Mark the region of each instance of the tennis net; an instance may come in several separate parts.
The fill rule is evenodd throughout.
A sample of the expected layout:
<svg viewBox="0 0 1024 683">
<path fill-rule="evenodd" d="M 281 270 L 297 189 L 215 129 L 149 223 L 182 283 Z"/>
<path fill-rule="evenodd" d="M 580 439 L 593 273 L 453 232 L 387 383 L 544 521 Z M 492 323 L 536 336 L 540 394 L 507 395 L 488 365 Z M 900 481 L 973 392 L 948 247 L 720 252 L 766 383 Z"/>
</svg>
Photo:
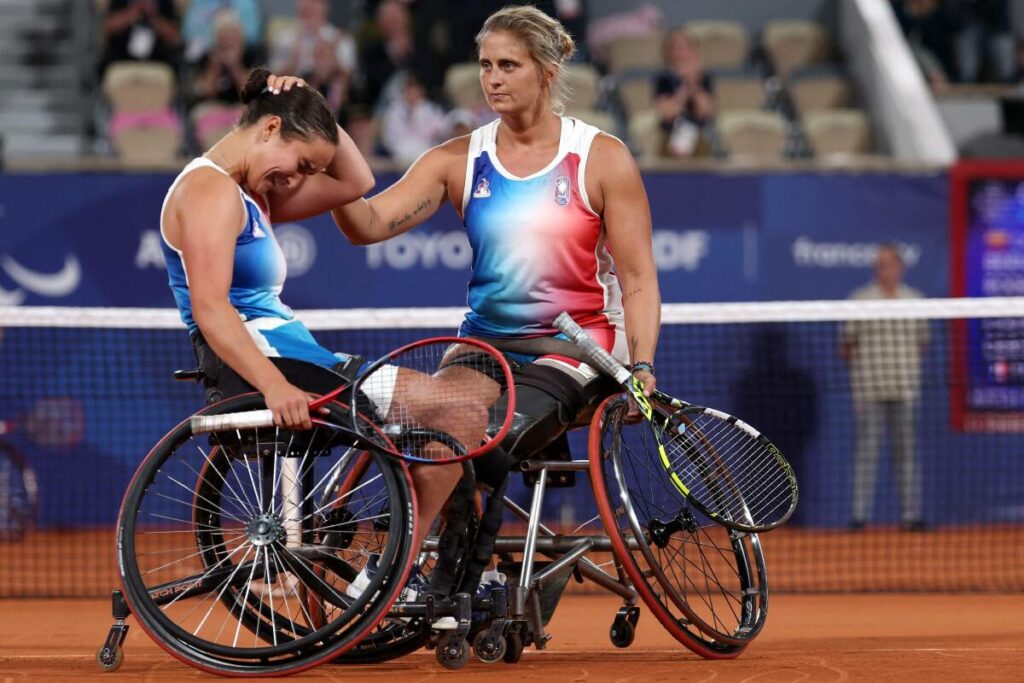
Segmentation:
<svg viewBox="0 0 1024 683">
<path fill-rule="evenodd" d="M 665 305 L 657 360 L 659 388 L 682 399 L 734 413 L 766 433 L 792 461 L 800 483 L 800 503 L 789 525 L 763 536 L 771 589 L 781 591 L 1024 591 L 1024 298 Z M 164 433 L 202 405 L 202 390 L 193 383 L 173 382 L 171 372 L 196 365 L 185 333 L 174 310 L 19 308 L 0 309 L 0 596 L 101 596 L 116 584 L 114 527 L 121 498 L 136 466 Z M 453 333 L 464 312 L 446 309 L 309 310 L 298 314 L 326 347 L 373 357 L 417 338 Z M 549 525 L 570 531 L 596 516 L 591 487 L 581 480 L 575 488 L 550 492 L 544 514 Z M 582 432 L 572 436 L 576 458 L 586 457 Z M 523 504 L 529 491 L 517 480 L 511 494 Z"/>
</svg>

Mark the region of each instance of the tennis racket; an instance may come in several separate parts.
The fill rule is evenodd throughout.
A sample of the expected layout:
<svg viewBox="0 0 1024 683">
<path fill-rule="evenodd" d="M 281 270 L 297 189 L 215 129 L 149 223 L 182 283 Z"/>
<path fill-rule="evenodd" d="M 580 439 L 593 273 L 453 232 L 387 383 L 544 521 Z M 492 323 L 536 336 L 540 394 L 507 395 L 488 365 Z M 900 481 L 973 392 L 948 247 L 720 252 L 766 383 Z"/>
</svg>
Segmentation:
<svg viewBox="0 0 1024 683">
<path fill-rule="evenodd" d="M 351 429 L 355 436 L 362 437 L 366 447 L 415 463 L 452 463 L 479 457 L 497 446 L 508 432 L 515 409 L 514 388 L 510 367 L 502 354 L 486 343 L 470 339 L 451 337 L 438 337 L 421 340 L 395 349 L 362 370 L 356 380 L 316 399 L 309 404 L 311 415 L 334 400 L 351 406 Z M 273 415 L 268 409 L 249 412 L 194 416 L 190 422 L 193 433 L 274 426 Z M 389 439 L 381 440 L 375 429 L 380 429 Z"/>
<path fill-rule="evenodd" d="M 642 383 L 626 368 L 600 346 L 566 313 L 561 313 L 553 324 L 582 350 L 595 367 L 615 379 L 633 397 L 657 444 L 661 463 L 676 489 L 702 513 L 730 529 L 749 532 L 764 532 L 787 522 L 795 509 L 798 497 L 798 487 L 792 468 L 779 451 L 764 435 L 738 418 L 711 408 L 690 404 L 656 390 L 649 397 L 644 395 Z"/>
</svg>

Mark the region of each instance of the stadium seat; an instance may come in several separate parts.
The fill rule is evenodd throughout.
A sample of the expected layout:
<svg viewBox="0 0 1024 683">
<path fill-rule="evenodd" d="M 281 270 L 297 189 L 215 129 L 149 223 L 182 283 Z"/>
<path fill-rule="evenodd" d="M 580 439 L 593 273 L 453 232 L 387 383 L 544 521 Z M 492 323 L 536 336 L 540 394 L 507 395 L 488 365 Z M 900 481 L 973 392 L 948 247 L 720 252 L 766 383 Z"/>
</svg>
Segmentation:
<svg viewBox="0 0 1024 683">
<path fill-rule="evenodd" d="M 144 111 L 164 108 L 170 105 L 174 93 L 175 83 L 174 73 L 170 66 L 159 62 L 115 62 L 108 67 L 104 76 L 103 88 L 114 112 Z"/>
<path fill-rule="evenodd" d="M 859 155 L 869 152 L 872 146 L 870 126 L 867 115 L 860 110 L 844 109 L 813 112 L 809 112 L 803 121 L 804 132 L 811 149 L 816 157 L 821 158 L 839 155 Z"/>
<path fill-rule="evenodd" d="M 610 115 L 604 112 L 593 109 L 587 109 L 571 107 L 566 110 L 566 115 L 576 118 L 584 122 L 594 126 L 612 135 L 617 135 L 617 127 L 614 118 Z"/>
<path fill-rule="evenodd" d="M 111 135 L 112 143 L 117 150 L 120 161 L 127 166 L 164 166 L 174 162 L 178 159 L 182 141 L 181 124 L 173 125 L 155 124 L 153 125 L 135 125 L 126 127 Z"/>
<path fill-rule="evenodd" d="M 744 69 L 731 69 L 708 73 L 712 83 L 712 92 L 715 102 L 716 112 L 722 112 L 740 109 L 760 109 L 765 103 L 765 91 L 763 79 L 755 73 Z"/>
<path fill-rule="evenodd" d="M 637 113 L 629 119 L 628 133 L 631 146 L 640 159 L 655 159 L 662 156 L 665 145 L 664 133 L 662 129 L 656 111 L 650 110 Z"/>
<path fill-rule="evenodd" d="M 749 39 L 745 27 L 737 21 L 689 21 L 685 27 L 701 56 L 704 67 L 710 69 L 741 66 L 746 60 L 749 50 Z"/>
<path fill-rule="evenodd" d="M 798 20 L 780 20 L 768 22 L 764 27 L 762 37 L 763 46 L 769 57 L 775 74 L 785 81 L 793 70 L 806 65 L 821 63 L 828 60 L 830 52 L 830 42 L 828 34 L 824 27 L 815 22 Z"/>
<path fill-rule="evenodd" d="M 835 70 L 810 69 L 793 72 L 787 84 L 787 89 L 797 117 L 803 118 L 810 112 L 848 107 L 852 103 L 853 93 L 849 80 Z"/>
<path fill-rule="evenodd" d="M 730 159 L 741 160 L 773 161 L 783 159 L 786 143 L 786 124 L 777 113 L 757 110 L 738 110 L 724 113 L 717 117 L 716 125 L 721 142 Z"/>
<path fill-rule="evenodd" d="M 619 74 L 630 69 L 645 68 L 650 69 L 662 67 L 663 61 L 663 33 L 657 32 L 644 36 L 624 36 L 612 40 L 609 45 L 608 71 L 612 74 Z"/>
<path fill-rule="evenodd" d="M 655 70 L 635 70 L 628 73 L 622 74 L 616 78 L 615 87 L 615 94 L 627 117 L 631 117 L 638 112 L 648 111 L 654 108 L 654 86 Z"/>
<path fill-rule="evenodd" d="M 572 106 L 584 110 L 592 110 L 596 105 L 600 95 L 600 77 L 597 70 L 593 65 L 585 64 L 569 64 L 565 71 L 565 78 L 572 94 Z"/>
<path fill-rule="evenodd" d="M 218 102 L 205 102 L 199 104 L 191 111 L 190 116 L 195 131 L 196 139 L 202 149 L 206 149 L 210 147 L 233 129 L 243 110 L 241 105 L 229 105 Z"/>
<path fill-rule="evenodd" d="M 451 102 L 453 107 L 472 109 L 485 101 L 480 83 L 480 65 L 475 62 L 465 62 L 451 65 L 446 72 L 444 82 L 444 92 Z"/>
</svg>

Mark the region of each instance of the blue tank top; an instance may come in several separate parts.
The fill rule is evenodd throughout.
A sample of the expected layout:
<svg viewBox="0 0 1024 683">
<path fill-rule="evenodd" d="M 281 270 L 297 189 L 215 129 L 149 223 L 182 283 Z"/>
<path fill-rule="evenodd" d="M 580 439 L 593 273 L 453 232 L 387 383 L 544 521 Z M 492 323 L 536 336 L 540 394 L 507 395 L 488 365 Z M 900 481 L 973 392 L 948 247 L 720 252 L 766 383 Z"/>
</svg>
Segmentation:
<svg viewBox="0 0 1024 683">
<path fill-rule="evenodd" d="M 266 356 L 295 358 L 330 368 L 348 357 L 343 354 L 334 354 L 319 345 L 301 322 L 295 319 L 293 311 L 281 301 L 280 296 L 286 277 L 286 264 L 283 253 L 273 234 L 269 219 L 259 204 L 239 187 L 239 194 L 245 210 L 244 224 L 240 226 L 235 245 L 232 278 L 228 296 L 229 302 L 238 313 L 257 346 Z M 227 175 L 225 171 L 205 157 L 199 157 L 185 167 L 169 188 L 161 213 L 161 242 L 167 268 L 170 287 L 182 319 L 191 335 L 199 331 L 193 315 L 188 283 L 190 275 L 186 270 L 181 251 L 167 241 L 163 218 L 168 199 L 177 185 L 187 174 L 200 168 L 208 167 Z"/>
<path fill-rule="evenodd" d="M 286 277 L 286 265 L 283 253 L 275 238 L 268 219 L 256 201 L 239 187 L 239 192 L 245 211 L 245 217 L 236 239 L 232 277 L 228 300 L 244 321 L 268 317 L 289 320 L 295 318 L 292 310 L 282 303 L 279 296 Z M 174 189 L 186 175 L 200 168 L 211 168 L 223 173 L 222 169 L 209 159 L 201 157 L 194 160 L 184 168 L 169 188 L 161 214 L 161 237 L 171 290 L 180 312 L 182 320 L 188 327 L 190 334 L 199 330 L 193 318 L 186 268 L 180 250 L 169 243 L 165 234 L 163 216 L 167 201 Z"/>
</svg>

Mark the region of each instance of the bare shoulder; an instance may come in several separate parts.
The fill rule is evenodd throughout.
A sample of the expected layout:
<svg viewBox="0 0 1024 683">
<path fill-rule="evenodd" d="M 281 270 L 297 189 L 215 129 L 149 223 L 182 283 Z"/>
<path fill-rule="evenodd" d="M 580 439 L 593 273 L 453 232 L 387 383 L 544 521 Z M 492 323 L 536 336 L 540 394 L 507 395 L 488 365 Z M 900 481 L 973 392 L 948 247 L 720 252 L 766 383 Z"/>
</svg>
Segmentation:
<svg viewBox="0 0 1024 683">
<path fill-rule="evenodd" d="M 228 226 L 236 226 L 241 221 L 244 210 L 242 203 L 239 199 L 238 186 L 232 178 L 219 171 L 208 168 L 200 168 L 186 175 L 176 186 L 169 199 L 168 209 L 172 212 L 177 221 L 186 224 L 195 221 L 201 221 L 205 224 L 211 221 L 222 222 Z"/>
<path fill-rule="evenodd" d="M 213 201 L 222 200 L 229 196 L 238 194 L 238 186 L 233 179 L 223 173 L 213 169 L 204 167 L 195 170 L 187 174 L 178 184 L 172 194 L 171 199 L 177 203 L 186 206 Z"/>
<path fill-rule="evenodd" d="M 590 161 L 595 162 L 593 166 L 603 173 L 609 173 L 616 177 L 625 171 L 633 171 L 637 168 L 636 163 L 628 147 L 618 138 L 601 131 L 593 140 L 589 153 Z"/>
<path fill-rule="evenodd" d="M 433 157 L 432 162 L 445 169 L 446 174 L 454 169 L 463 169 L 469 151 L 470 135 L 453 138 L 438 145 L 427 152 L 424 156 L 429 155 Z"/>
</svg>

